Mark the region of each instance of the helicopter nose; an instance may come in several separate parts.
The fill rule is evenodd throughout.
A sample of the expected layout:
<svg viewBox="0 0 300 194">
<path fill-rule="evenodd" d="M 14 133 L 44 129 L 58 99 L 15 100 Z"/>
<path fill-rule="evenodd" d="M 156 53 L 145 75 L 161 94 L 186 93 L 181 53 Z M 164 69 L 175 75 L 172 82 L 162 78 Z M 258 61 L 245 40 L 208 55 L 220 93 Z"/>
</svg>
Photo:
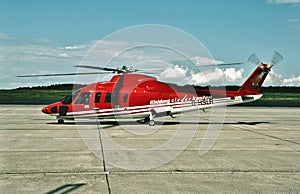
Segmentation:
<svg viewBox="0 0 300 194">
<path fill-rule="evenodd" d="M 58 113 L 58 103 L 53 103 L 55 104 L 48 105 L 44 107 L 43 107 L 41 111 L 46 114 L 53 114 Z"/>
<path fill-rule="evenodd" d="M 46 106 L 47 107 L 43 107 L 41 111 L 46 114 L 48 113 L 48 107 Z"/>
</svg>

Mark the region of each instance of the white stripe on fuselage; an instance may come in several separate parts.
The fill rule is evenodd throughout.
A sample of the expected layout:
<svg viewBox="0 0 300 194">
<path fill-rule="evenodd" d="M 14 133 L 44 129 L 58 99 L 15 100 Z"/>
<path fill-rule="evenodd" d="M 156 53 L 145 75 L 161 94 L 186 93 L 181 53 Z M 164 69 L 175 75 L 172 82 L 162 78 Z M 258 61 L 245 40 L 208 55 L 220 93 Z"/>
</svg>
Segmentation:
<svg viewBox="0 0 300 194">
<path fill-rule="evenodd" d="M 242 99 L 242 96 L 236 96 L 232 98 L 231 97 L 219 98 L 213 98 L 212 103 L 204 104 L 198 104 L 198 101 L 191 101 L 179 102 L 169 103 L 157 104 L 138 106 L 126 107 L 111 109 L 98 109 L 85 111 L 75 112 L 68 112 L 66 116 L 59 116 L 57 113 L 52 115 L 61 118 L 113 118 L 121 116 L 131 118 L 145 118 L 149 116 L 151 110 L 158 111 L 168 111 L 171 115 L 176 114 L 192 111 L 211 108 L 214 107 L 231 105 L 243 103 L 253 101 L 259 99 L 263 95 L 259 94 L 260 95 L 249 95 L 245 96 L 254 98 L 246 101 Z"/>
</svg>

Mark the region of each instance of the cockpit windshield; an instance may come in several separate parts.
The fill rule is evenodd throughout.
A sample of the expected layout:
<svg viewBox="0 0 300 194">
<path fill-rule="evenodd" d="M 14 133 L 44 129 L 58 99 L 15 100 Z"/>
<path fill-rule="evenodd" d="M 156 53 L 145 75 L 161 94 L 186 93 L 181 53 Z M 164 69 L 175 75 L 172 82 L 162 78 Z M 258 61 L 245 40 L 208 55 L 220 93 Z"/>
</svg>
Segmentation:
<svg viewBox="0 0 300 194">
<path fill-rule="evenodd" d="M 77 90 L 75 91 L 71 94 L 67 96 L 63 99 L 61 100 L 62 104 L 71 104 L 72 102 L 78 94 L 80 91 L 81 90 Z"/>
</svg>

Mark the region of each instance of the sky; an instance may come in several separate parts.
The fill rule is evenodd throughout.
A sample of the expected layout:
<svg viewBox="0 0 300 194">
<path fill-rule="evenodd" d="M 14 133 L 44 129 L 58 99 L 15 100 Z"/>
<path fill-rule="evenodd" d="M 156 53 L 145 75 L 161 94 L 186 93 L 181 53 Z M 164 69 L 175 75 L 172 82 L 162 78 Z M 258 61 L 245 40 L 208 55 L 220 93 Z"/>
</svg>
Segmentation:
<svg viewBox="0 0 300 194">
<path fill-rule="evenodd" d="M 79 71 L 73 66 L 80 64 L 90 49 L 100 40 L 105 39 L 115 32 L 128 27 L 147 24 L 155 24 L 173 27 L 179 30 L 186 32 L 204 45 L 213 57 L 212 63 L 220 61 L 227 63 L 245 61 L 243 66 L 218 69 L 192 74 L 194 79 L 188 79 L 200 84 L 201 75 L 219 73 L 225 79 L 225 84 L 238 85 L 242 83 L 254 69 L 254 65 L 246 62 L 248 57 L 253 53 L 257 54 L 263 62 L 269 62 L 274 51 L 278 51 L 285 59 L 275 66 L 265 85 L 279 85 L 300 86 L 300 0 L 228 0 L 224 1 L 214 0 L 154 0 L 150 1 L 142 0 L 87 0 L 83 1 L 75 0 L 28 0 L 24 1 L 18 0 L 0 0 L 0 89 L 7 89 L 21 87 L 74 82 L 74 77 L 30 78 L 16 78 L 16 75 L 50 73 L 65 73 Z M 177 66 L 167 72 L 175 74 L 179 72 L 187 73 L 184 67 Z M 113 53 L 117 42 L 105 42 L 108 50 Z M 201 57 L 196 54 L 190 58 L 196 62 L 202 63 Z M 159 78 L 167 77 L 166 72 L 162 72 Z M 161 38 L 169 38 L 165 33 Z"/>
</svg>

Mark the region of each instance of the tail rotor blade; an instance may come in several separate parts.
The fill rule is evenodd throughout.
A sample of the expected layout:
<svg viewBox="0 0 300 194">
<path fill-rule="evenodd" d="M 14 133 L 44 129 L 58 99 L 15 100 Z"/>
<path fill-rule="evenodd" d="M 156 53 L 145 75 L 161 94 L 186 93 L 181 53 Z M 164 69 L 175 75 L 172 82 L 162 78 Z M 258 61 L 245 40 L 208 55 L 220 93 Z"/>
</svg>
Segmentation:
<svg viewBox="0 0 300 194">
<path fill-rule="evenodd" d="M 283 60 L 283 56 L 279 53 L 276 51 L 275 51 L 271 60 L 271 64 L 274 65 L 278 64 L 279 62 Z"/>
<path fill-rule="evenodd" d="M 250 55 L 247 61 L 253 63 L 257 65 L 262 63 L 261 62 L 261 61 L 258 56 L 254 53 L 251 55 Z"/>
</svg>

